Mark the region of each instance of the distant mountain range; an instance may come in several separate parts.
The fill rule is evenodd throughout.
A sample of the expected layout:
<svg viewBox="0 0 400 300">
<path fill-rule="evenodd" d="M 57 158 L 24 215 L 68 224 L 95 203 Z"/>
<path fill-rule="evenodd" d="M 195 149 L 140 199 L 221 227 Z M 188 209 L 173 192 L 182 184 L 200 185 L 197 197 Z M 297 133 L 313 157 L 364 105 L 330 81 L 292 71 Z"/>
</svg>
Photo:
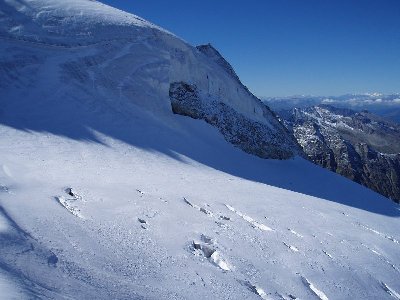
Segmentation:
<svg viewBox="0 0 400 300">
<path fill-rule="evenodd" d="M 342 108 L 349 108 L 356 111 L 362 111 L 366 110 L 373 113 L 387 118 L 400 124 L 400 93 L 390 94 L 386 95 L 379 93 L 367 93 L 365 94 L 348 94 L 340 96 L 306 96 L 274 97 L 264 98 L 264 102 L 275 111 L 286 110 L 296 107 L 301 108 L 322 104 L 328 104 Z"/>
<path fill-rule="evenodd" d="M 283 121 L 287 127 L 293 134 L 305 152 L 313 162 L 344 176 L 400 203 L 400 127 L 397 123 L 389 121 L 368 112 L 358 112 L 348 109 L 335 107 L 323 104 L 305 108 L 296 108 L 280 112 Z"/>
</svg>

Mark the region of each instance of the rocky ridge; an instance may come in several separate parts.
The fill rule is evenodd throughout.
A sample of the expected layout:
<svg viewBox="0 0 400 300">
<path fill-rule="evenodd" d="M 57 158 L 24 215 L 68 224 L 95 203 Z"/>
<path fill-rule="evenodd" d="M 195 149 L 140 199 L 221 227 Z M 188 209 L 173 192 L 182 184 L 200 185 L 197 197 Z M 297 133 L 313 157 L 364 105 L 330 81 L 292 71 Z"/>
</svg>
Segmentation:
<svg viewBox="0 0 400 300">
<path fill-rule="evenodd" d="M 287 127 L 294 135 L 306 154 L 313 162 L 344 176 L 373 190 L 397 202 L 400 200 L 400 126 L 370 113 L 366 111 L 362 112 L 357 112 L 347 109 L 341 109 L 326 105 L 320 105 L 306 108 L 295 108 L 289 111 L 282 112 L 281 116 Z"/>
</svg>

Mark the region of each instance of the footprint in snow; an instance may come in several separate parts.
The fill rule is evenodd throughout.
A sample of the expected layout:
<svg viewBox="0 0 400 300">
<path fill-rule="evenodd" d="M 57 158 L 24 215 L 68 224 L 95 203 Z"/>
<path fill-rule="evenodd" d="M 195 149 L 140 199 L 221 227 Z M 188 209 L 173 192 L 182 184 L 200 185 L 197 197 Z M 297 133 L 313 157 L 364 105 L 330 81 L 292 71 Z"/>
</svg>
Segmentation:
<svg viewBox="0 0 400 300">
<path fill-rule="evenodd" d="M 201 241 L 193 241 L 192 244 L 192 249 L 194 254 L 203 256 L 209 260 L 212 263 L 220 268 L 224 271 L 229 271 L 233 268 L 232 267 L 222 256 L 218 250 L 213 239 L 207 236 L 203 235 L 201 235 Z"/>
<path fill-rule="evenodd" d="M 75 216 L 82 219 L 85 219 L 80 210 L 78 206 L 78 204 L 82 198 L 82 197 L 75 193 L 75 191 L 71 188 L 67 188 L 63 191 L 69 196 L 56 196 L 55 198 L 57 202 Z"/>
<path fill-rule="evenodd" d="M 202 234 L 201 235 L 201 240 L 205 243 L 210 245 L 215 243 L 215 240 L 212 238 L 206 235 Z"/>
</svg>

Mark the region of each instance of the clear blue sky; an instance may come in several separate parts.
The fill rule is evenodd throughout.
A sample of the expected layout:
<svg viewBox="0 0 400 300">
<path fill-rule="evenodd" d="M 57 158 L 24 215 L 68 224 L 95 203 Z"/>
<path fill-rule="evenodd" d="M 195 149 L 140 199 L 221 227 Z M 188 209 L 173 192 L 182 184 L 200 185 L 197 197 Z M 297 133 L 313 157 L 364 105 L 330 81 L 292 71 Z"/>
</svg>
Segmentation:
<svg viewBox="0 0 400 300">
<path fill-rule="evenodd" d="M 233 66 L 244 84 L 259 97 L 268 96 L 284 96 L 297 94 L 332 95 L 367 92 L 400 92 L 400 0 L 248 0 L 244 1 L 232 0 L 205 0 L 199 1 L 167 0 L 101 0 L 102 2 L 138 15 L 174 33 L 193 45 L 212 43 Z"/>
</svg>

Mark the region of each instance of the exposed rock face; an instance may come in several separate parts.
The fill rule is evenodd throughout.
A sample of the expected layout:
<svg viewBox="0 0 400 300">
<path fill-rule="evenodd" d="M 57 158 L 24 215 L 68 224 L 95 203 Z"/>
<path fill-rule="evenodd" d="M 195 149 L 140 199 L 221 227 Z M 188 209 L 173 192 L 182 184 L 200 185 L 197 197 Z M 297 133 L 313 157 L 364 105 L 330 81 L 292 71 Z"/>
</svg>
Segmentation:
<svg viewBox="0 0 400 300">
<path fill-rule="evenodd" d="M 287 159 L 297 155 L 305 156 L 294 138 L 270 109 L 257 98 L 243 85 L 231 66 L 221 55 L 217 50 L 210 45 L 204 45 L 197 47 L 216 68 L 225 71 L 234 90 L 238 99 L 234 101 L 229 99 L 229 95 L 219 92 L 219 90 L 213 92 L 206 88 L 199 86 L 195 83 L 189 83 L 181 81 L 171 83 L 169 93 L 172 109 L 174 113 L 191 117 L 197 119 L 201 119 L 218 128 L 227 141 L 246 152 L 263 158 L 282 159 Z M 241 103 L 250 103 L 251 107 L 246 106 L 244 110 L 240 110 Z M 209 79 L 209 85 L 214 85 Z"/>
<path fill-rule="evenodd" d="M 281 113 L 287 128 L 292 131 L 297 140 L 311 160 L 320 165 L 344 176 L 400 203 L 400 126 L 366 112 L 357 113 L 351 110 L 335 108 L 331 106 L 321 105 L 308 108 L 295 109 Z"/>
<path fill-rule="evenodd" d="M 181 82 L 171 83 L 170 94 L 172 109 L 174 113 L 192 117 L 196 119 L 201 119 L 218 128 L 226 140 L 244 151 L 250 154 L 256 155 L 262 158 L 285 159 L 291 158 L 295 154 L 301 152 L 295 141 L 290 139 L 290 136 L 283 126 L 278 126 L 274 127 L 251 120 L 242 115 L 226 104 L 213 99 L 202 99 L 196 86 Z M 266 118 L 270 117 L 271 112 L 265 107 L 264 109 Z"/>
</svg>

